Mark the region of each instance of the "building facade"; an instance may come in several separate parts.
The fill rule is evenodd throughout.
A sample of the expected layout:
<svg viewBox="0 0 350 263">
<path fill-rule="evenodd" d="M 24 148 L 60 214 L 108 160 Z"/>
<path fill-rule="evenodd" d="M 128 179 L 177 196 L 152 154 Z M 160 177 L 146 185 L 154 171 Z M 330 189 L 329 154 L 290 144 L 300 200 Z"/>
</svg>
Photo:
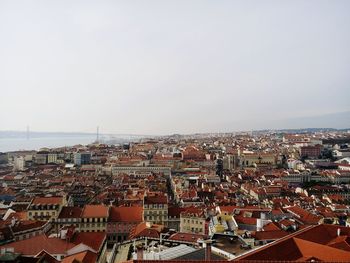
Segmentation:
<svg viewBox="0 0 350 263">
<path fill-rule="evenodd" d="M 145 196 L 144 199 L 143 205 L 144 213 L 144 221 L 150 222 L 154 224 L 162 224 L 167 225 L 168 215 L 168 199 L 166 194 L 156 194 L 154 195 Z"/>
</svg>

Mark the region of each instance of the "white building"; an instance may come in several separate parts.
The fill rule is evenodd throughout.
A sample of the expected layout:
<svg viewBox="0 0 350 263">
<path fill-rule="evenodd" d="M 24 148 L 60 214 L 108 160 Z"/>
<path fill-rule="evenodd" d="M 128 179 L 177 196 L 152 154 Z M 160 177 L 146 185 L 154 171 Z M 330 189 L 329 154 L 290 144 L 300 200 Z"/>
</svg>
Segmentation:
<svg viewBox="0 0 350 263">
<path fill-rule="evenodd" d="M 14 159 L 14 169 L 17 171 L 23 171 L 25 168 L 25 160 L 23 156 L 16 156 Z"/>
</svg>

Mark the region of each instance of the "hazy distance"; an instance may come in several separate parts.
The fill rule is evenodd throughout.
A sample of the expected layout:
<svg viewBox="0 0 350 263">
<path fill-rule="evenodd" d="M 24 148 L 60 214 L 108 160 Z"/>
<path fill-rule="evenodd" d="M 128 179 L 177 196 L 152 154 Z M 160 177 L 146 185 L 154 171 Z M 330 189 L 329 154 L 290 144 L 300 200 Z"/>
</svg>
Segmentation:
<svg viewBox="0 0 350 263">
<path fill-rule="evenodd" d="M 0 8 L 0 130 L 24 130 L 28 124 L 31 130 L 41 131 L 95 132 L 97 125 L 105 133 L 160 134 L 230 131 L 252 129 L 321 127 L 346 128 L 350 126 L 350 15 L 350 1 L 324 1 L 320 0 L 298 1 L 178 1 L 2 1 Z"/>
</svg>

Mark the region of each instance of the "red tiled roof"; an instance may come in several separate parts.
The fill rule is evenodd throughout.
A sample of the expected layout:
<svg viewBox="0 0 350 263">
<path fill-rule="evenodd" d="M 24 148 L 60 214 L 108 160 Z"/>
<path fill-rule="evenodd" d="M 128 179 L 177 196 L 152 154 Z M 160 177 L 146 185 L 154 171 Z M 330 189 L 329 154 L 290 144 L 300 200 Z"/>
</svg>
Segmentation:
<svg viewBox="0 0 350 263">
<path fill-rule="evenodd" d="M 112 222 L 129 222 L 138 223 L 143 221 L 143 207 L 139 207 L 136 206 L 132 207 L 112 207 L 110 208 L 109 221 Z"/>
<path fill-rule="evenodd" d="M 270 223 L 269 223 L 263 226 L 264 231 L 268 231 L 281 230 L 280 228 L 276 223 L 272 222 Z"/>
<path fill-rule="evenodd" d="M 258 224 L 257 223 L 257 218 L 247 217 L 239 216 L 235 216 L 235 219 L 238 224 L 254 225 Z"/>
<path fill-rule="evenodd" d="M 158 238 L 160 237 L 160 233 L 163 231 L 164 227 L 163 225 L 159 225 L 155 224 L 151 225 L 150 223 L 146 222 L 141 222 L 141 223 L 134 227 L 130 232 L 129 237 L 130 239 L 138 237 L 147 237 Z"/>
<path fill-rule="evenodd" d="M 81 243 L 82 243 L 90 247 L 96 251 L 100 251 L 104 242 L 106 238 L 106 233 L 104 232 L 80 232 L 75 234 L 71 242 L 77 245 Z"/>
<path fill-rule="evenodd" d="M 182 212 L 186 210 L 186 208 L 182 207 L 169 207 L 168 210 L 168 216 L 170 217 L 174 217 L 179 218 L 181 213 Z"/>
<path fill-rule="evenodd" d="M 344 237 L 345 241 L 350 235 L 350 228 L 334 225 L 317 225 L 307 227 L 299 231 L 278 240 L 268 245 L 238 257 L 236 260 L 239 261 L 253 260 L 266 261 L 272 260 L 279 261 L 306 261 L 313 258 L 320 261 L 333 262 L 349 262 L 350 256 L 350 251 L 344 250 L 342 246 L 337 247 L 333 247 L 329 244 L 335 244 L 341 239 L 338 237 Z"/>
<path fill-rule="evenodd" d="M 85 218 L 104 218 L 108 217 L 108 207 L 103 205 L 86 205 L 83 209 L 82 216 L 80 217 Z"/>
<path fill-rule="evenodd" d="M 39 235 L 28 239 L 14 242 L 0 247 L 1 248 L 13 248 L 15 253 L 20 253 L 24 255 L 36 255 L 43 250 L 44 250 L 51 254 L 64 254 L 68 250 L 74 247 L 76 244 L 68 243 L 64 240 L 57 238 L 49 238 L 45 235 Z"/>
<path fill-rule="evenodd" d="M 144 199 L 144 203 L 147 204 L 167 204 L 168 202 L 167 196 L 163 195 L 157 195 L 155 196 L 145 196 Z"/>
<path fill-rule="evenodd" d="M 45 251 L 44 250 L 42 251 L 34 257 L 42 259 L 43 262 L 48 263 L 57 263 L 61 262 L 57 260 L 51 255 Z"/>
<path fill-rule="evenodd" d="M 292 206 L 294 207 L 290 207 L 286 208 L 287 211 L 297 215 L 299 216 L 296 219 L 300 221 L 305 224 L 318 224 L 322 217 L 315 215 L 306 210 L 305 210 L 298 206 Z"/>
<path fill-rule="evenodd" d="M 45 221 L 40 221 L 28 220 L 24 220 L 26 221 L 21 221 L 16 224 L 12 227 L 12 231 L 15 233 L 27 230 L 43 227 L 43 226 L 48 223 Z"/>
<path fill-rule="evenodd" d="M 220 209 L 222 213 L 224 212 L 233 213 L 233 212 L 236 208 L 240 208 L 237 206 L 220 206 Z"/>
<path fill-rule="evenodd" d="M 63 207 L 58 217 L 59 218 L 80 218 L 82 214 L 82 211 L 83 209 L 79 207 Z"/>
<path fill-rule="evenodd" d="M 62 263 L 78 263 L 76 262 L 85 263 L 95 263 L 97 259 L 97 254 L 94 253 L 90 251 L 82 251 L 84 252 L 77 253 L 64 258 L 62 261 Z"/>
<path fill-rule="evenodd" d="M 197 243 L 197 240 L 200 239 L 205 239 L 208 237 L 205 235 L 189 233 L 183 233 L 179 232 L 181 233 L 176 233 L 170 236 L 169 239 L 170 240 L 178 241 L 182 241 L 194 243 Z"/>
<path fill-rule="evenodd" d="M 191 216 L 193 215 L 197 217 L 204 217 L 204 212 L 203 208 L 197 207 L 187 207 L 185 210 L 180 213 L 180 215 L 187 216 Z"/>
<path fill-rule="evenodd" d="M 32 204 L 37 205 L 41 204 L 42 205 L 47 205 L 62 204 L 63 202 L 63 197 L 35 197 L 32 202 Z"/>
</svg>

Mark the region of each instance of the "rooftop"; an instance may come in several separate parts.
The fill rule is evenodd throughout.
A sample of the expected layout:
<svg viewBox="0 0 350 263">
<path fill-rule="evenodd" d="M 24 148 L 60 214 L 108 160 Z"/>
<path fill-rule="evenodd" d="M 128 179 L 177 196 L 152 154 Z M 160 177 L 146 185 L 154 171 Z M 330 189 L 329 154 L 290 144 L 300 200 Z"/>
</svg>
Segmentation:
<svg viewBox="0 0 350 263">
<path fill-rule="evenodd" d="M 82 218 L 104 218 L 108 217 L 108 207 L 103 205 L 86 205 L 83 210 L 82 214 Z"/>
</svg>

